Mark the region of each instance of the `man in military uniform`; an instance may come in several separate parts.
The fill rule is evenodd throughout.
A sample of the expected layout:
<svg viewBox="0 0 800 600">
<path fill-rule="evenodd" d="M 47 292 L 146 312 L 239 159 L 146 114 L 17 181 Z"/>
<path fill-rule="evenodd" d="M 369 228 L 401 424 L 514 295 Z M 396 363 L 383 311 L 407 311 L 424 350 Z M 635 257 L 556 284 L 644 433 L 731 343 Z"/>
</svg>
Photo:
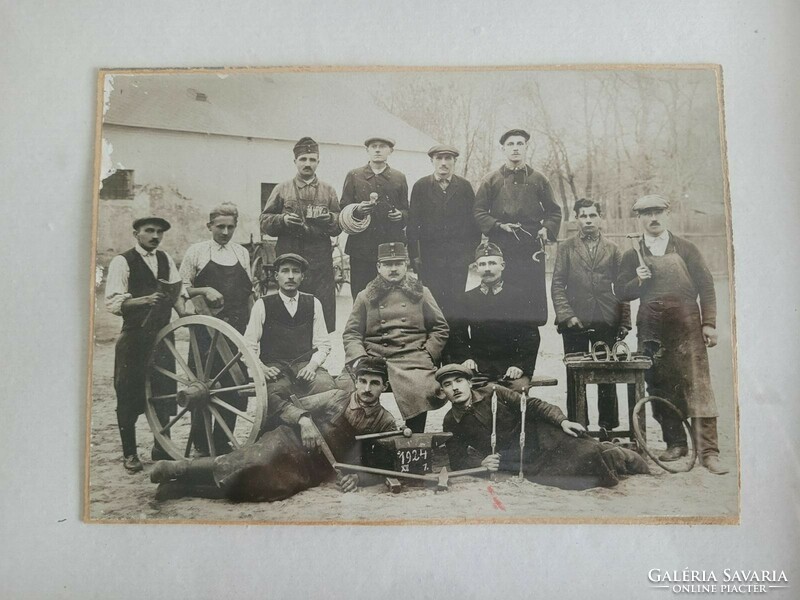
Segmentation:
<svg viewBox="0 0 800 600">
<path fill-rule="evenodd" d="M 553 274 L 551 292 L 558 330 L 562 334 L 565 353 L 587 352 L 596 341 L 603 341 L 611 347 L 619 339 L 624 339 L 631 327 L 629 303 L 620 301 L 613 292 L 613 286 L 619 272 L 622 254 L 617 245 L 601 234 L 600 223 L 601 219 L 599 205 L 592 200 L 580 199 L 574 203 L 574 210 L 580 233 L 559 245 Z M 598 384 L 599 427 L 611 430 L 619 425 L 616 384 Z"/>
<path fill-rule="evenodd" d="M 474 248 L 480 241 L 481 235 L 473 216 L 475 197 L 471 184 L 454 173 L 459 152 L 451 145 L 435 145 L 428 153 L 434 168 L 433 174 L 419 179 L 412 187 L 407 230 L 409 255 L 421 280 L 430 290 L 448 321 L 455 315 L 455 306 L 465 289 L 470 264 L 473 259 Z"/>
<path fill-rule="evenodd" d="M 633 207 L 644 233 L 638 247 L 645 266 L 640 265 L 636 251 L 632 249 L 624 253 L 615 291 L 622 300 L 640 300 L 636 323 L 639 349 L 653 359 L 653 366 L 646 374 L 649 395 L 664 398 L 676 406 L 684 415 L 691 418 L 696 439 L 695 443 L 701 463 L 712 473 L 725 474 L 729 470 L 720 463 L 717 429 L 717 409 L 711 384 L 707 349 L 717 344 L 716 319 L 716 300 L 713 278 L 696 245 L 669 232 L 669 202 L 660 195 L 648 195 L 638 199 Z M 686 436 L 680 417 L 659 403 L 653 403 L 653 415 L 660 424 L 667 449 L 659 458 L 663 461 L 674 461 L 689 453 Z"/>
<path fill-rule="evenodd" d="M 480 245 L 474 251 L 475 264 L 481 279 L 480 286 L 462 294 L 457 314 L 451 322 L 451 340 L 447 348 L 447 360 L 461 363 L 465 367 L 486 376 L 493 381 L 519 392 L 529 385 L 534 372 L 540 341 L 539 328 L 521 288 L 504 277 L 505 265 L 502 249 L 489 241 Z"/>
<path fill-rule="evenodd" d="M 533 317 L 541 326 L 547 322 L 547 306 L 544 259 L 535 262 L 532 257 L 546 241 L 556 241 L 559 232 L 562 216 L 560 206 L 555 202 L 552 189 L 546 177 L 526 164 L 527 145 L 530 135 L 522 129 L 512 129 L 501 135 L 500 142 L 506 160 L 505 164 L 485 177 L 477 192 L 474 212 L 475 218 L 482 232 L 502 250 L 506 264 L 506 279 L 514 282 L 521 287 L 533 310 Z"/>
<path fill-rule="evenodd" d="M 322 366 L 330 353 L 331 343 L 320 301 L 310 294 L 300 292 L 299 288 L 309 267 L 307 261 L 297 254 L 289 253 L 278 256 L 274 262 L 279 290 L 277 294 L 262 297 L 254 304 L 244 336 L 245 340 L 256 355 L 260 357 L 269 395 L 278 394 L 288 398 L 291 394 L 303 396 L 322 392 L 336 387 L 328 371 Z"/>
<path fill-rule="evenodd" d="M 332 256 L 331 239 L 341 233 L 339 222 L 339 203 L 336 192 L 332 186 L 317 179 L 316 172 L 319 162 L 319 146 L 311 137 L 303 137 L 294 146 L 294 161 L 297 171 L 295 177 L 276 186 L 268 199 L 260 218 L 262 232 L 277 237 L 276 251 L 278 255 L 290 253 L 298 254 L 307 260 L 309 266 L 304 276 L 301 291 L 312 294 L 321 302 L 328 332 L 334 331 L 336 326 L 335 279 Z"/>
<path fill-rule="evenodd" d="M 408 253 L 403 243 L 385 243 L 378 248 L 378 274 L 356 298 L 343 334 L 346 364 L 358 366 L 366 356 L 384 357 L 388 364 L 389 380 L 395 400 L 408 428 L 416 432 L 424 431 L 427 411 L 443 405 L 436 395 L 438 386 L 434 378 L 435 366 L 447 341 L 449 327 L 430 291 L 416 279 L 408 276 Z"/>
<path fill-rule="evenodd" d="M 453 470 L 483 466 L 491 472 L 500 470 L 518 473 L 520 468 L 520 456 L 524 457 L 523 472 L 527 479 L 540 484 L 556 486 L 565 489 L 585 489 L 595 487 L 613 487 L 625 474 L 650 473 L 646 463 L 637 453 L 606 442 L 600 442 L 586 435 L 584 427 L 579 423 L 568 421 L 559 408 L 536 398 L 527 398 L 506 388 L 486 386 L 476 389 L 471 388 L 472 371 L 459 364 L 448 364 L 439 369 L 435 374 L 444 395 L 452 404 L 443 421 L 443 430 L 454 435 L 447 443 L 450 465 Z M 525 449 L 520 448 L 520 432 L 525 427 Z M 496 415 L 492 413 L 493 393 L 497 396 Z M 492 454 L 492 431 L 496 434 L 496 449 Z M 526 402 L 525 418 L 523 424 L 521 402 Z"/>
<path fill-rule="evenodd" d="M 395 141 L 390 138 L 374 136 L 366 139 L 364 143 L 369 159 L 368 164 L 351 171 L 346 175 L 343 187 L 341 201 L 342 212 L 340 220 L 343 229 L 348 235 L 345 251 L 350 257 L 350 286 L 353 299 L 374 279 L 379 245 L 388 242 L 406 242 L 404 230 L 408 213 L 408 185 L 404 174 L 388 165 L 387 161 L 394 149 Z"/>
</svg>

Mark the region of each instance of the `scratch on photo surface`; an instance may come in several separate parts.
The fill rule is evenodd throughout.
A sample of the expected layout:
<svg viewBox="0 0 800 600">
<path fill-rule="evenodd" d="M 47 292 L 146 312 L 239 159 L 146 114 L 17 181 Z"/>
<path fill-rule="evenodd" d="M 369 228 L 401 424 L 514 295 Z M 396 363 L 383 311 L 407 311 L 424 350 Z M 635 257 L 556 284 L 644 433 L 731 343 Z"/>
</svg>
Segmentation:
<svg viewBox="0 0 800 600">
<path fill-rule="evenodd" d="M 496 493 L 491 485 L 487 485 L 487 490 L 491 498 L 493 504 L 495 508 L 504 511 L 506 510 L 504 505 Z"/>
</svg>

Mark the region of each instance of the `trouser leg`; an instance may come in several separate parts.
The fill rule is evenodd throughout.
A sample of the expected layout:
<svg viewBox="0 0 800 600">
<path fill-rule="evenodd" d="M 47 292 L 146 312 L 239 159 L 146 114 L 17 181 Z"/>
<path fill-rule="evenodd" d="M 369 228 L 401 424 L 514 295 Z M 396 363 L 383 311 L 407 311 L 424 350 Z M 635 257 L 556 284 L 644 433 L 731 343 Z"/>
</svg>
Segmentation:
<svg viewBox="0 0 800 600">
<path fill-rule="evenodd" d="M 615 384 L 598 384 L 598 398 L 599 426 L 610 430 L 619 426 L 619 413 L 617 393 Z M 590 344 L 597 340 L 604 341 L 611 349 L 616 341 L 616 331 L 610 327 L 597 327 L 595 336 L 590 336 Z"/>
<path fill-rule="evenodd" d="M 410 429 L 414 433 L 420 433 L 424 432 L 427 418 L 427 412 L 424 412 L 405 420 L 405 426 Z"/>
<path fill-rule="evenodd" d="M 701 460 L 711 455 L 717 456 L 719 453 L 717 427 L 717 419 L 714 417 L 696 417 L 692 419 L 692 425 L 694 432 L 695 443 L 698 455 Z"/>
<path fill-rule="evenodd" d="M 351 294 L 354 299 L 377 275 L 376 260 L 367 260 L 350 256 L 350 280 Z"/>
<path fill-rule="evenodd" d="M 120 410 L 117 411 L 118 420 L 118 424 L 121 442 L 123 454 L 124 457 L 137 456 L 138 453 L 135 427 L 136 419 L 126 421 L 120 417 Z"/>
<path fill-rule="evenodd" d="M 686 434 L 682 420 L 670 409 L 658 402 L 651 403 L 654 418 L 661 426 L 664 441 L 669 448 L 674 447 L 684 447 L 688 446 Z M 649 395 L 662 397 L 656 390 L 648 389 Z"/>
</svg>

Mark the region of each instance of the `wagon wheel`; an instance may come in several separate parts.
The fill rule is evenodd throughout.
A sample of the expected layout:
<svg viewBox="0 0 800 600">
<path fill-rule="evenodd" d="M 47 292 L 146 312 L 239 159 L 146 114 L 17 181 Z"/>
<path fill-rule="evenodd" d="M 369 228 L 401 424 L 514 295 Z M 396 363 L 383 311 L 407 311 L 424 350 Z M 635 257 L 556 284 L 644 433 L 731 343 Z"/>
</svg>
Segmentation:
<svg viewBox="0 0 800 600">
<path fill-rule="evenodd" d="M 633 426 L 633 431 L 639 447 L 658 465 L 665 470 L 672 473 L 688 472 L 693 468 L 697 458 L 697 449 L 695 444 L 692 426 L 679 409 L 670 402 L 660 397 L 654 396 L 648 396 L 640 399 L 636 404 L 633 410 L 631 419 Z M 643 439 L 639 419 L 639 415 L 647 403 L 651 403 L 656 402 L 663 404 L 670 410 L 678 415 L 683 425 L 687 432 L 687 439 L 690 445 L 690 458 L 687 466 L 675 467 L 658 459 L 657 453 L 650 449 Z"/>
<path fill-rule="evenodd" d="M 254 443 L 258 437 L 267 406 L 267 385 L 258 359 L 238 332 L 228 323 L 213 317 L 198 315 L 177 319 L 158 332 L 148 363 L 145 381 L 145 414 L 155 438 L 173 459 L 189 458 L 193 446 L 200 448 L 206 445 L 209 455 L 214 457 L 226 451 Z M 224 439 L 230 448 L 222 448 L 219 439 Z"/>
</svg>

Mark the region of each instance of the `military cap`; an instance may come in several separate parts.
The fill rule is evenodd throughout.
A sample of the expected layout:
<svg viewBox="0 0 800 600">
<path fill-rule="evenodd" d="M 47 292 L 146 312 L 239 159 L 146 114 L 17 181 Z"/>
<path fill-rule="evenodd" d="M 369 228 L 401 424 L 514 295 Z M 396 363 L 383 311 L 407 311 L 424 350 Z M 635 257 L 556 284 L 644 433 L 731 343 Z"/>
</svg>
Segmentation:
<svg viewBox="0 0 800 600">
<path fill-rule="evenodd" d="M 634 204 L 632 208 L 633 212 L 638 212 L 650 209 L 662 209 L 664 210 L 669 208 L 669 203 L 667 199 L 659 195 L 654 194 L 652 195 L 647 195 L 639 198 Z"/>
<path fill-rule="evenodd" d="M 142 226 L 149 223 L 154 223 L 161 226 L 164 231 L 170 230 L 171 226 L 167 220 L 160 217 L 152 216 L 147 216 L 134 220 L 133 225 L 133 230 L 138 230 Z"/>
<path fill-rule="evenodd" d="M 319 154 L 319 147 L 317 143 L 310 137 L 302 137 L 295 145 L 293 149 L 294 154 L 295 158 L 302 155 L 306 154 L 315 153 Z"/>
<path fill-rule="evenodd" d="M 428 152 L 428 157 L 433 157 L 438 154 L 450 154 L 456 157 L 460 156 L 458 150 L 454 147 L 450 145 L 446 144 L 440 144 L 432 147 Z"/>
<path fill-rule="evenodd" d="M 395 140 L 388 137 L 375 136 L 365 139 L 364 145 L 368 147 L 371 143 L 376 142 L 383 142 L 390 146 L 390 147 L 394 148 L 395 144 Z"/>
<path fill-rule="evenodd" d="M 526 131 L 522 129 L 511 129 L 502 134 L 500 138 L 500 144 L 503 145 L 508 138 L 512 136 L 522 136 L 527 142 L 530 138 L 530 134 Z"/>
<path fill-rule="evenodd" d="M 300 266 L 301 272 L 305 272 L 309 266 L 308 262 L 301 256 L 297 254 L 293 253 L 284 253 L 276 258 L 273 263 L 273 266 L 276 270 L 280 268 L 281 264 L 288 262 L 293 262 Z"/>
<path fill-rule="evenodd" d="M 409 258 L 406 246 L 400 242 L 393 242 L 389 243 L 384 243 L 379 245 L 378 250 L 378 261 L 388 260 L 407 259 Z"/>
<path fill-rule="evenodd" d="M 356 376 L 365 373 L 380 375 L 383 379 L 385 383 L 388 379 L 388 368 L 385 359 L 378 357 L 367 356 L 358 361 L 355 371 Z"/>
<path fill-rule="evenodd" d="M 444 378 L 448 376 L 455 375 L 462 376 L 469 380 L 471 380 L 473 376 L 472 370 L 460 364 L 454 363 L 445 365 L 438 369 L 435 374 L 435 378 L 440 384 Z"/>
<path fill-rule="evenodd" d="M 475 249 L 475 259 L 476 261 L 482 257 L 487 256 L 494 256 L 503 257 L 503 253 L 501 249 L 495 244 L 491 242 L 483 242 Z"/>
</svg>

